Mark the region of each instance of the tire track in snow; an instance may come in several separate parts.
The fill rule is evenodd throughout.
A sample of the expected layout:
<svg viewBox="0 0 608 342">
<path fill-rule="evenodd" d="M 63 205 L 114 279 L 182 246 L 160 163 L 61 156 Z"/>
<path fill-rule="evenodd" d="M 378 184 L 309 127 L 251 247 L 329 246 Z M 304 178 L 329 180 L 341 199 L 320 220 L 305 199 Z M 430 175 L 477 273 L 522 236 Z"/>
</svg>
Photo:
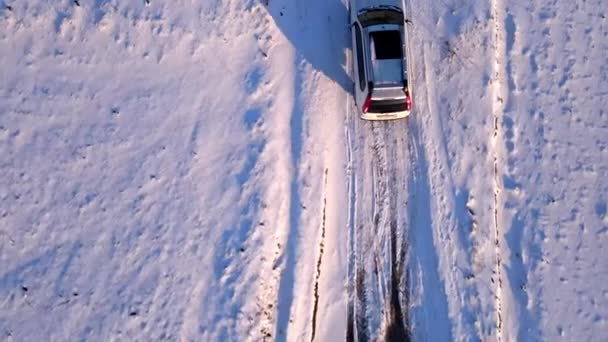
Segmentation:
<svg viewBox="0 0 608 342">
<path fill-rule="evenodd" d="M 354 341 L 354 305 L 352 297 L 355 286 L 354 275 L 355 265 L 355 261 L 353 257 L 355 248 L 355 242 L 354 235 L 355 225 L 356 191 L 357 191 L 355 179 L 355 175 L 353 161 L 353 145 L 351 136 L 354 132 L 354 127 L 350 125 L 353 120 L 350 108 L 350 98 L 347 96 L 346 108 L 347 114 L 347 118 L 345 126 L 345 133 L 347 144 L 347 160 L 348 190 L 349 197 L 348 198 L 348 244 L 347 253 L 348 257 L 347 266 L 347 322 L 346 341 Z M 350 65 L 350 53 L 347 56 L 347 65 Z"/>
<path fill-rule="evenodd" d="M 407 121 L 401 120 L 385 126 L 385 141 L 389 143 L 387 147 L 387 157 L 390 174 L 388 179 L 390 192 L 389 200 L 390 220 L 390 244 L 389 248 L 390 264 L 390 280 L 388 304 L 389 314 L 387 318 L 387 326 L 385 336 L 385 341 L 411 341 L 409 326 L 409 287 L 407 273 L 407 251 L 409 246 L 408 239 L 408 225 L 406 213 L 407 209 L 407 194 L 409 190 L 407 184 L 408 174 L 414 170 L 410 168 L 407 135 Z"/>
<path fill-rule="evenodd" d="M 363 268 L 358 268 L 356 276 L 356 297 L 358 302 L 361 309 L 360 311 L 355 311 L 356 315 L 354 323 L 356 341 L 367 341 L 368 339 L 367 330 L 368 332 L 368 323 L 366 318 L 367 306 L 367 302 L 365 296 L 365 290 L 366 292 L 364 281 L 365 277 Z M 364 314 L 360 314 L 361 311 Z"/>
<path fill-rule="evenodd" d="M 401 144 L 397 143 L 396 136 L 404 138 L 407 133 L 405 121 L 391 123 L 386 128 L 386 142 L 391 138 L 395 139 L 390 145 L 385 147 L 389 152 L 387 159 L 387 182 L 388 216 L 384 224 L 385 228 L 384 235 L 387 240 L 386 250 L 384 255 L 388 264 L 384 281 L 388 290 L 385 296 L 384 308 L 386 312 L 384 326 L 384 341 L 410 341 L 411 335 L 409 328 L 409 295 L 407 258 L 409 246 L 408 240 L 409 236 L 409 219 L 407 215 L 408 181 L 409 173 L 413 172 L 408 161 L 408 140 L 400 139 Z M 402 154 L 397 152 L 403 150 Z"/>
<path fill-rule="evenodd" d="M 385 341 L 410 341 L 410 336 L 404 321 L 406 321 L 407 310 L 403 310 L 399 296 L 401 285 L 402 273 L 400 272 L 402 259 L 397 258 L 397 221 L 391 221 L 391 229 L 390 252 L 391 261 L 390 280 L 390 300 L 389 305 L 390 311 L 387 329 L 385 337 Z"/>
<path fill-rule="evenodd" d="M 397 136 L 394 128 L 399 124 L 398 120 L 391 122 L 371 122 L 371 132 L 373 140 L 373 147 L 372 166 L 376 176 L 373 179 L 375 203 L 374 212 L 374 230 L 369 232 L 369 239 L 374 242 L 374 274 L 376 278 L 377 286 L 374 293 L 377 299 L 377 304 L 382 310 L 377 314 L 381 320 L 377 322 L 376 336 L 384 336 L 385 341 L 393 341 L 392 337 L 407 336 L 403 328 L 402 317 L 399 322 L 395 320 L 395 315 L 402 316 L 403 311 L 400 306 L 398 298 L 398 287 L 399 281 L 392 282 L 397 275 L 396 258 L 396 240 L 397 218 L 396 198 L 399 187 L 395 184 L 397 169 L 393 158 L 389 158 L 389 154 L 396 148 L 395 144 L 391 144 L 391 137 Z"/>
<path fill-rule="evenodd" d="M 415 299 L 410 309 L 412 322 L 416 329 L 412 330 L 415 339 L 448 340 L 452 337 L 453 324 L 449 316 L 448 293 L 445 288 L 454 288 L 453 274 L 443 275 L 440 267 L 444 254 L 438 251 L 436 246 L 444 246 L 444 248 L 454 248 L 449 236 L 449 226 L 441 226 L 441 221 L 435 221 L 435 217 L 442 212 L 434 212 L 435 196 L 442 196 L 442 179 L 438 177 L 441 164 L 445 164 L 446 157 L 443 152 L 445 144 L 438 121 L 441 120 L 435 107 L 435 89 L 433 85 L 433 74 L 430 63 L 435 60 L 430 52 L 433 46 L 432 42 L 419 41 L 421 54 L 413 55 L 417 72 L 415 81 L 416 95 L 414 101 L 415 111 L 407 121 L 408 155 L 406 159 L 409 164 L 408 181 L 408 203 L 407 207 L 409 231 L 412 236 L 410 249 L 411 253 L 409 265 L 411 274 L 412 294 Z"/>
<path fill-rule="evenodd" d="M 383 324 L 386 320 L 385 316 L 387 312 L 386 297 L 388 282 L 386 275 L 387 254 L 386 245 L 387 237 L 386 228 L 390 215 L 388 204 L 388 195 L 386 149 L 383 136 L 380 130 L 383 123 L 358 121 L 363 129 L 361 133 L 370 138 L 365 146 L 361 166 L 370 169 L 371 178 L 360 180 L 364 182 L 369 182 L 370 192 L 370 217 L 363 216 L 358 219 L 360 228 L 357 235 L 358 245 L 364 247 L 355 251 L 362 261 L 359 265 L 361 270 L 363 289 L 365 311 L 361 310 L 364 316 L 366 340 L 373 339 L 382 335 Z M 366 213 L 365 208 L 359 212 Z"/>
<path fill-rule="evenodd" d="M 319 247 L 319 257 L 316 264 L 316 272 L 314 286 L 314 291 L 313 296 L 314 300 L 312 320 L 312 326 L 311 341 L 314 341 L 315 336 L 316 332 L 316 323 L 318 306 L 319 298 L 319 279 L 321 274 L 322 256 L 323 258 L 325 240 L 326 224 L 326 217 L 327 195 L 326 193 L 327 189 L 327 183 L 328 169 L 325 169 L 324 176 L 323 202 L 322 215 L 321 239 Z"/>
<path fill-rule="evenodd" d="M 408 300 L 406 270 L 407 233 L 406 214 L 400 215 L 399 211 L 406 212 L 405 203 L 407 195 L 400 192 L 406 190 L 407 174 L 403 169 L 408 167 L 399 150 L 408 143 L 404 136 L 405 122 L 365 122 L 356 117 L 351 121 L 347 135 L 349 142 L 349 170 L 350 174 L 349 219 L 349 275 L 346 341 L 357 341 L 382 340 L 389 341 L 410 341 Z M 353 135 L 357 137 L 356 141 L 352 140 Z"/>
<path fill-rule="evenodd" d="M 360 121 L 349 104 L 349 121 L 350 151 L 351 179 L 349 205 L 350 210 L 349 227 L 349 267 L 348 319 L 346 337 L 347 341 L 367 341 L 374 338 L 372 331 L 379 325 L 374 322 L 379 318 L 375 315 L 370 315 L 370 311 L 378 306 L 373 304 L 375 291 L 374 270 L 374 252 L 376 244 L 372 232 L 378 224 L 380 219 L 377 201 L 374 197 L 377 190 L 376 179 L 378 172 L 372 162 L 377 154 L 373 151 L 375 143 L 371 138 L 371 126 L 366 122 Z"/>
<path fill-rule="evenodd" d="M 355 113 L 352 98 L 348 98 L 346 106 L 347 112 L 346 134 L 348 142 L 349 184 L 349 198 L 348 205 L 349 209 L 348 230 L 348 283 L 347 322 L 346 341 L 367 341 L 369 323 L 367 319 L 368 303 L 366 293 L 366 271 L 364 254 L 358 251 L 366 250 L 365 246 L 360 246 L 364 242 L 360 237 L 372 223 L 372 219 L 362 222 L 361 215 L 370 215 L 373 204 L 372 194 L 374 189 L 362 181 L 366 178 L 371 179 L 371 168 L 363 167 L 361 155 L 368 153 L 367 149 L 368 143 L 367 136 L 361 132 L 361 123 Z"/>
<path fill-rule="evenodd" d="M 499 144 L 501 140 L 500 124 L 501 124 L 504 111 L 506 93 L 505 78 L 505 67 L 504 62 L 506 54 L 506 43 L 505 41 L 506 29 L 504 25 L 505 19 L 504 11 L 501 0 L 492 0 L 492 17 L 493 21 L 492 32 L 494 55 L 492 88 L 493 96 L 492 104 L 493 118 L 493 133 L 490 141 L 490 145 L 492 150 L 493 164 L 494 211 L 493 216 L 494 222 L 495 268 L 494 275 L 496 279 L 491 279 L 495 287 L 497 340 L 502 342 L 503 332 L 503 286 L 502 263 L 502 251 L 501 232 L 499 223 L 500 217 L 499 209 L 501 189 L 499 175 Z"/>
<path fill-rule="evenodd" d="M 360 342 L 373 340 L 398 341 L 410 341 L 409 320 L 409 292 L 407 274 L 407 249 L 406 214 L 398 215 L 399 211 L 406 213 L 407 194 L 399 192 L 407 187 L 407 151 L 403 155 L 399 149 L 407 149 L 406 121 L 380 122 L 361 121 L 357 115 L 353 100 L 349 97 L 346 104 L 347 120 L 345 127 L 347 143 L 348 205 L 348 292 L 346 341 L 356 341 Z M 347 65 L 351 65 L 349 58 L 347 54 Z M 392 138 L 395 142 L 394 146 L 390 144 Z"/>
</svg>

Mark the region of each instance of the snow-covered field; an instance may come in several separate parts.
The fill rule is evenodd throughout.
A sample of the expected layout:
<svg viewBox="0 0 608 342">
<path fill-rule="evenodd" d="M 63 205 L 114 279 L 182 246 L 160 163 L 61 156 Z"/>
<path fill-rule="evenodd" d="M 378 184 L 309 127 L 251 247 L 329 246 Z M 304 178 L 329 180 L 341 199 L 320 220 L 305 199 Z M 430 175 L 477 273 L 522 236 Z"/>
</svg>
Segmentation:
<svg viewBox="0 0 608 342">
<path fill-rule="evenodd" d="M 578 2 L 548 0 L 526 3 L 505 1 L 411 0 L 408 4 L 414 69 L 414 112 L 407 120 L 369 123 L 357 119 L 351 95 L 348 0 L 177 0 L 173 1 L 61 0 L 0 0 L 0 341 L 139 341 L 342 340 L 486 340 L 505 341 L 568 340 L 602 341 L 608 339 L 608 145 L 608 7 L 605 0 Z"/>
</svg>

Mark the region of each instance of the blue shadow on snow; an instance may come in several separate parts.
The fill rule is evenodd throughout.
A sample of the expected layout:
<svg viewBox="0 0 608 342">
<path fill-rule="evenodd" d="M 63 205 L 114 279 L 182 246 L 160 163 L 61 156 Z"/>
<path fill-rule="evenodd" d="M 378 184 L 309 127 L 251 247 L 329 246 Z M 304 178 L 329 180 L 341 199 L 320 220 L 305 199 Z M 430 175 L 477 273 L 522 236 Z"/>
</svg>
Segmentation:
<svg viewBox="0 0 608 342">
<path fill-rule="evenodd" d="M 276 0 L 257 0 L 264 5 L 278 27 L 285 36 L 294 47 L 301 60 L 308 63 L 314 68 L 339 85 L 348 93 L 352 93 L 352 81 L 346 70 L 350 67 L 345 65 L 346 59 L 346 51 L 350 49 L 350 31 L 348 23 L 348 8 L 339 0 L 318 0 L 298 1 Z"/>
<path fill-rule="evenodd" d="M 414 156 L 414 164 L 410 173 L 408 183 L 409 194 L 408 203 L 408 213 L 412 238 L 412 255 L 415 259 L 416 265 L 421 273 L 420 281 L 423 287 L 419 306 L 412 309 L 418 318 L 424 317 L 424 322 L 431 325 L 426 326 L 427 330 L 422 332 L 429 340 L 446 341 L 451 340 L 451 326 L 448 314 L 448 306 L 444 283 L 438 272 L 439 264 L 436 249 L 441 247 L 434 244 L 433 229 L 433 221 L 431 209 L 431 193 L 428 172 L 428 165 L 425 154 L 424 147 L 421 142 L 421 136 L 415 122 L 411 122 L 410 129 L 410 143 L 416 152 Z"/>
</svg>

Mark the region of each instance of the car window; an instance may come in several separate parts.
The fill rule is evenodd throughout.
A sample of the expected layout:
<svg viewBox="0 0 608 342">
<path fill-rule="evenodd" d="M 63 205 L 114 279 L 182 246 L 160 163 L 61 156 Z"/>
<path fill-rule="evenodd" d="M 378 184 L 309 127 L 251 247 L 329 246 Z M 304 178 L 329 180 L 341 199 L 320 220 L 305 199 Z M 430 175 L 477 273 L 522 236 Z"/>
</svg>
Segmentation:
<svg viewBox="0 0 608 342">
<path fill-rule="evenodd" d="M 367 10 L 359 15 L 359 19 L 362 25 L 366 27 L 373 25 L 386 24 L 392 24 L 403 25 L 404 21 L 403 15 L 400 10 L 392 9 L 374 9 L 370 10 Z"/>
<path fill-rule="evenodd" d="M 356 49 L 357 57 L 359 80 L 359 85 L 362 92 L 365 89 L 366 79 L 364 61 L 363 47 L 362 36 L 360 26 L 356 22 L 355 27 Z"/>
<path fill-rule="evenodd" d="M 376 31 L 370 33 L 370 38 L 373 49 L 375 59 L 381 60 L 384 59 L 400 59 L 403 57 L 403 53 L 400 32 L 397 30 L 390 30 L 388 31 Z"/>
</svg>

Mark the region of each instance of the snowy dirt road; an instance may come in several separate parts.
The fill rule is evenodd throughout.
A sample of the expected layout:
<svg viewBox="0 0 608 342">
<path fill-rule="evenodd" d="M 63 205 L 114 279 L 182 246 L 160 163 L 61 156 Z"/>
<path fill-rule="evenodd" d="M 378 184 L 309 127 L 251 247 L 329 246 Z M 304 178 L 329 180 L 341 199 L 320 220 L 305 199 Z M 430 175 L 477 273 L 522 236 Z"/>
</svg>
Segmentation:
<svg viewBox="0 0 608 342">
<path fill-rule="evenodd" d="M 491 279 L 494 262 L 493 249 L 477 250 L 475 237 L 491 246 L 492 231 L 488 215 L 480 215 L 469 207 L 470 198 L 477 195 L 474 190 L 465 191 L 454 185 L 463 170 L 451 170 L 459 158 L 449 150 L 460 134 L 446 134 L 444 125 L 452 125 L 450 114 L 453 110 L 442 103 L 459 88 L 437 85 L 455 66 L 463 63 L 445 43 L 453 32 L 447 31 L 443 37 L 429 28 L 432 21 L 444 21 L 456 27 L 478 21 L 475 14 L 463 14 L 460 23 L 448 9 L 416 3 L 416 15 L 410 28 L 410 41 L 413 47 L 411 80 L 414 92 L 414 111 L 407 119 L 387 122 L 370 122 L 359 120 L 354 103 L 347 103 L 348 176 L 349 180 L 348 311 L 347 341 L 385 340 L 449 340 L 455 336 L 477 339 L 495 335 L 497 327 L 494 297 L 495 286 Z M 490 162 L 483 162 L 470 169 L 490 175 Z M 490 204 L 489 180 L 478 197 Z M 490 126 L 485 125 L 475 139 L 485 139 L 491 135 Z M 464 96 L 459 101 L 459 111 L 476 104 L 463 102 Z M 483 58 L 492 50 L 487 47 L 476 52 Z M 479 222 L 488 224 L 482 229 L 478 228 Z M 466 72 L 471 66 L 466 65 L 461 72 Z"/>
<path fill-rule="evenodd" d="M 355 113 L 355 108 L 351 104 L 347 126 L 349 190 L 348 295 L 347 324 L 346 341 L 407 341 L 427 338 L 431 336 L 449 339 L 450 323 L 447 314 L 446 294 L 439 275 L 438 262 L 433 241 L 433 218 L 428 168 L 422 139 L 415 112 L 409 119 L 386 122 L 369 122 L 360 120 Z M 432 324 L 436 329 L 428 329 Z"/>
<path fill-rule="evenodd" d="M 346 134 L 348 145 L 349 210 L 348 275 L 347 341 L 408 341 L 434 337 L 449 340 L 450 327 L 447 312 L 446 295 L 438 273 L 438 262 L 433 243 L 432 206 L 428 171 L 423 138 L 418 127 L 421 115 L 428 116 L 430 100 L 426 99 L 418 105 L 407 119 L 384 122 L 367 122 L 359 119 L 357 109 L 352 100 L 347 103 L 347 117 Z M 424 71 L 429 68 L 425 64 L 424 55 L 420 55 L 417 60 L 410 56 L 410 63 L 415 66 L 410 75 L 417 101 L 427 97 L 429 92 Z M 429 314 L 433 317 L 434 333 L 426 327 Z"/>
<path fill-rule="evenodd" d="M 407 204 L 407 173 L 400 172 L 409 165 L 409 156 L 407 135 L 395 135 L 393 132 L 406 129 L 406 121 L 388 123 L 378 122 L 365 122 L 351 116 L 349 136 L 349 190 L 350 194 L 349 208 L 349 295 L 347 340 L 363 341 L 381 336 L 393 335 L 401 340 L 409 337 L 408 321 L 407 264 L 407 231 L 408 219 L 405 211 L 401 210 Z"/>
</svg>

